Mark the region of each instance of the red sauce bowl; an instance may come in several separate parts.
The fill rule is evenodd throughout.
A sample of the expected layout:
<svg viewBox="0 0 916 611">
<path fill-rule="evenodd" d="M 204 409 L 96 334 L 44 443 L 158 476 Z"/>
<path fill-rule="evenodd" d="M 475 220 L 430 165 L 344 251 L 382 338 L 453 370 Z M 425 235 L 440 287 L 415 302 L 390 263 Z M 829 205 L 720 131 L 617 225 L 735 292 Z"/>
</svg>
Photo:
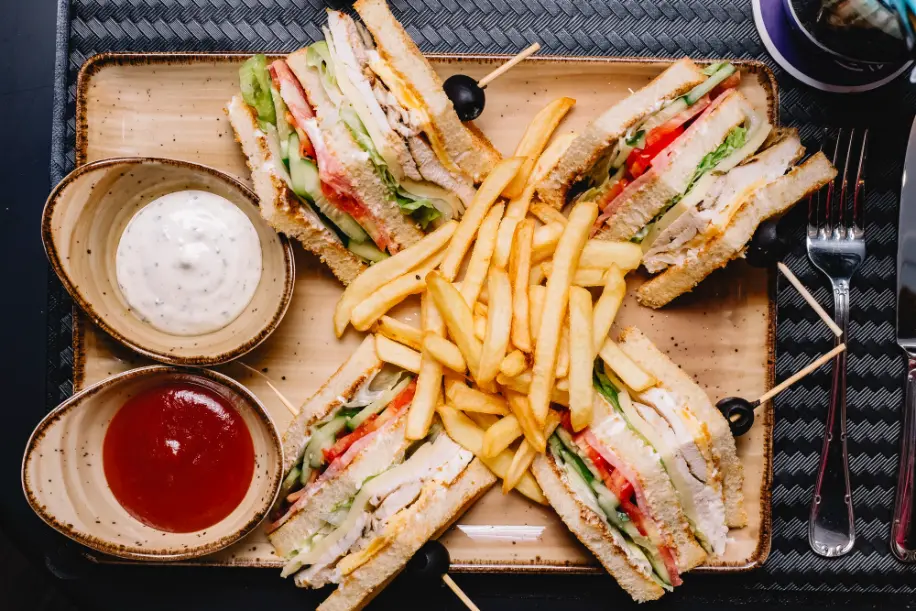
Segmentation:
<svg viewBox="0 0 916 611">
<path fill-rule="evenodd" d="M 280 437 L 262 402 L 247 388 L 231 378 L 209 370 L 156 366 L 135 369 L 106 379 L 72 396 L 41 421 L 28 442 L 22 465 L 22 486 L 30 506 L 45 522 L 73 540 L 105 554 L 137 560 L 184 560 L 214 553 L 238 541 L 257 527 L 276 500 L 282 476 L 282 450 Z M 144 483 L 156 495 L 144 495 Z M 167 469 L 175 477 L 159 477 Z"/>
</svg>

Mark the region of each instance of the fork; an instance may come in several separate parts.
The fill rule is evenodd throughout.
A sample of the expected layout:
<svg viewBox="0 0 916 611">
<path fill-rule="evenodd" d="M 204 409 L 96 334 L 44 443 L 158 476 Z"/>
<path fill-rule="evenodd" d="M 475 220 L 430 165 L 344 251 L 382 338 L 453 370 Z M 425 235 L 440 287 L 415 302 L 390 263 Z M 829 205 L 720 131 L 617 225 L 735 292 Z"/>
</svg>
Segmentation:
<svg viewBox="0 0 916 611">
<path fill-rule="evenodd" d="M 835 339 L 835 345 L 846 340 L 849 313 L 850 281 L 865 258 L 863 195 L 865 163 L 869 130 L 864 130 L 857 154 L 858 159 L 855 182 L 850 192 L 850 171 L 854 155 L 855 129 L 849 130 L 848 136 L 842 128 L 838 133 L 832 162 L 837 168 L 841 152 L 846 149 L 842 176 L 829 184 L 824 202 L 820 193 L 809 199 L 809 206 L 806 244 L 809 260 L 831 281 L 834 297 L 834 318 L 844 335 Z M 809 544 L 816 554 L 827 557 L 839 557 L 852 550 L 855 540 L 854 516 L 848 463 L 846 413 L 846 352 L 842 351 L 834 359 L 831 391 L 823 444 L 808 527 Z M 851 213 L 846 210 L 850 194 L 852 206 Z"/>
</svg>

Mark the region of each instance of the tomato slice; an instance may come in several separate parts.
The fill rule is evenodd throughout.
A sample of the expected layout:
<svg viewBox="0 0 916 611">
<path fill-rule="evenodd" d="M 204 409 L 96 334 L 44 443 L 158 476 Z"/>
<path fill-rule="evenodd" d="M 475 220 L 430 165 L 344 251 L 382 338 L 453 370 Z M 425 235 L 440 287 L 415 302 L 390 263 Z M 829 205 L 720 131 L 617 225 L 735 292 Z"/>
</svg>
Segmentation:
<svg viewBox="0 0 916 611">
<path fill-rule="evenodd" d="M 683 124 L 672 128 L 667 123 L 653 129 L 646 136 L 645 147 L 632 150 L 626 160 L 627 173 L 633 178 L 637 178 L 648 170 L 654 158 L 685 131 Z"/>
<path fill-rule="evenodd" d="M 315 117 L 302 86 L 284 60 L 276 60 L 269 65 L 269 72 L 274 86 L 280 93 L 293 119 L 292 124 L 295 128 L 300 140 L 300 155 L 315 159 L 316 153 L 308 136 L 303 129 L 304 122 Z"/>
<path fill-rule="evenodd" d="M 602 211 L 615 199 L 616 199 L 625 188 L 631 181 L 624 177 L 618 180 L 599 196 L 596 202 Z"/>
<path fill-rule="evenodd" d="M 416 381 L 414 380 L 398 394 L 381 414 L 375 414 L 362 423 L 352 432 L 336 441 L 334 445 L 324 451 L 324 456 L 328 465 L 341 456 L 355 443 L 359 440 L 376 431 L 406 408 L 412 402 L 416 389 Z"/>
</svg>

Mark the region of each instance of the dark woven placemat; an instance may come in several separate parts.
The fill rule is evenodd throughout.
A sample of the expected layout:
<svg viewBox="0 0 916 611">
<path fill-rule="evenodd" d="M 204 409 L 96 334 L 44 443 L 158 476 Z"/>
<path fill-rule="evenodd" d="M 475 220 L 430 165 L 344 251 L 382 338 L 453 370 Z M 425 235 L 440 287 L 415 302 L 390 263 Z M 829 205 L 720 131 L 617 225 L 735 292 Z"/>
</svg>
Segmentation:
<svg viewBox="0 0 916 611">
<path fill-rule="evenodd" d="M 808 549 L 806 526 L 827 401 L 828 373 L 813 375 L 776 401 L 772 552 L 764 568 L 753 576 L 757 588 L 789 590 L 915 592 L 914 570 L 895 561 L 888 551 L 889 523 L 896 469 L 904 361 L 894 342 L 894 302 L 897 203 L 905 139 L 916 104 L 916 90 L 899 81 L 876 93 L 854 96 L 822 94 L 806 88 L 779 69 L 766 54 L 752 21 L 751 0 L 393 0 L 393 10 L 425 51 L 510 53 L 537 39 L 549 54 L 723 57 L 758 58 L 773 65 L 780 83 L 782 122 L 799 128 L 808 147 L 817 147 L 827 127 L 866 125 L 872 129 L 867 206 L 868 259 L 853 283 L 849 367 L 850 446 L 858 536 L 855 552 L 839 560 L 822 560 Z M 52 179 L 55 184 L 73 165 L 75 79 L 84 59 L 104 51 L 290 51 L 319 37 L 325 3 L 315 0 L 61 0 Z M 831 336 L 790 285 L 778 283 L 777 378 L 782 379 L 831 346 Z M 50 273 L 48 333 L 48 407 L 71 394 L 71 303 L 54 276 Z M 797 246 L 787 262 L 827 308 L 832 294 L 822 278 L 808 263 L 803 246 L 804 211 L 798 207 L 786 221 L 795 231 Z"/>
</svg>

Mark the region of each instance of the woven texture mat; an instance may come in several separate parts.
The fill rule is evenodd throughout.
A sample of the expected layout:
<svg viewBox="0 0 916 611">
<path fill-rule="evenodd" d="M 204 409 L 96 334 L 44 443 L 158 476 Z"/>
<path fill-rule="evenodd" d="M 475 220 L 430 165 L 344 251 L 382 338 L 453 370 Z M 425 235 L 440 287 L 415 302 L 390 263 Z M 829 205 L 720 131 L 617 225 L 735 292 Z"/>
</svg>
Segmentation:
<svg viewBox="0 0 916 611">
<path fill-rule="evenodd" d="M 755 29 L 749 0 L 393 0 L 393 9 L 423 50 L 464 53 L 513 53 L 537 39 L 547 54 L 581 55 L 730 57 L 762 59 L 774 68 L 781 87 L 781 122 L 799 128 L 808 147 L 815 148 L 826 133 L 840 126 L 866 125 L 872 129 L 866 210 L 868 259 L 853 282 L 849 363 L 849 437 L 858 540 L 854 552 L 839 560 L 820 559 L 807 548 L 807 518 L 823 432 L 830 373 L 815 374 L 776 400 L 772 552 L 764 568 L 740 580 L 760 589 L 850 592 L 863 591 L 909 593 L 916 591 L 915 570 L 895 561 L 888 550 L 889 525 L 897 464 L 900 406 L 903 399 L 904 360 L 894 341 L 896 227 L 901 165 L 910 119 L 916 106 L 916 90 L 899 81 L 876 93 L 854 96 L 823 95 L 801 85 L 770 61 Z M 316 0 L 73 0 L 61 0 L 52 179 L 55 184 L 74 164 L 74 99 L 77 70 L 88 57 L 106 51 L 289 51 L 319 38 L 325 4 Z M 783 379 L 832 346 L 830 333 L 788 283 L 779 280 L 777 379 Z M 48 331 L 48 406 L 52 407 L 71 393 L 71 303 L 51 273 Z M 822 276 L 809 263 L 803 249 L 804 205 L 797 207 L 784 222 L 794 230 L 796 248 L 786 261 L 825 306 L 831 306 L 831 293 Z"/>
</svg>

